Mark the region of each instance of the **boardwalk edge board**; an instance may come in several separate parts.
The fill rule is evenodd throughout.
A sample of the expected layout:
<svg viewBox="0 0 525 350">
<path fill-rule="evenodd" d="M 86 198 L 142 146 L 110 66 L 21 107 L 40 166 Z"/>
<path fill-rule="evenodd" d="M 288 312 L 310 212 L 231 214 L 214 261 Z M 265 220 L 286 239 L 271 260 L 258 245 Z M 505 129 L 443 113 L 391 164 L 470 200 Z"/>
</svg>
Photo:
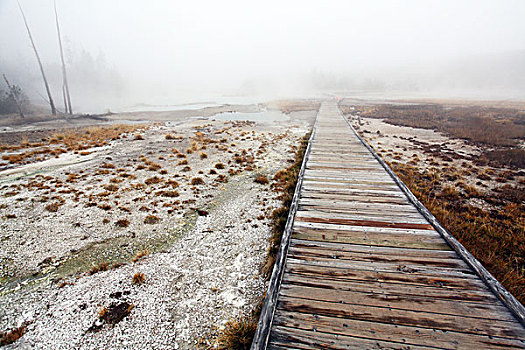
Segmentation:
<svg viewBox="0 0 525 350">
<path fill-rule="evenodd" d="M 274 267 L 272 273 L 264 302 L 261 311 L 257 329 L 251 346 L 251 350 L 266 349 L 274 315 L 277 305 L 277 299 L 284 271 L 285 263 L 287 254 L 296 213 L 306 165 L 309 155 L 311 151 L 312 141 L 316 133 L 317 125 L 317 115 L 316 117 L 303 159 L 298 177 L 297 183 L 287 219 L 287 221 Z"/>
<path fill-rule="evenodd" d="M 492 275 L 462 244 L 449 233 L 433 215 L 417 198 L 386 163 L 375 151 L 357 132 L 353 127 L 347 118 L 343 117 L 338 105 L 339 112 L 350 128 L 363 145 L 368 149 L 406 195 L 410 201 L 418 210 L 432 225 L 448 244 L 475 272 L 485 283 L 490 289 L 512 313 L 521 324 L 525 326 L 525 307 L 496 279 Z"/>
</svg>

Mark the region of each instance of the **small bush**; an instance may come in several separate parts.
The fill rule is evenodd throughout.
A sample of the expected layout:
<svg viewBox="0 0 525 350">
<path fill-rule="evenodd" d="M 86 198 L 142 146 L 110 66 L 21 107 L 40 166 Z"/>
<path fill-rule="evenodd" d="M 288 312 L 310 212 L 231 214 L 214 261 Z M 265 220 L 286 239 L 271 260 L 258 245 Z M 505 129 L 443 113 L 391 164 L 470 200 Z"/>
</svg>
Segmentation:
<svg viewBox="0 0 525 350">
<path fill-rule="evenodd" d="M 0 332 L 0 346 L 3 346 L 11 344 L 15 342 L 25 334 L 27 326 L 25 324 L 20 327 L 11 329 L 12 330 Z"/>
<path fill-rule="evenodd" d="M 106 262 L 102 262 L 99 264 L 94 266 L 88 271 L 88 275 L 92 275 L 98 273 L 98 272 L 107 271 L 108 269 L 108 265 Z"/>
<path fill-rule="evenodd" d="M 269 180 L 267 176 L 259 173 L 260 174 L 257 174 L 255 179 L 254 182 L 261 184 L 268 184 L 269 182 Z"/>
<path fill-rule="evenodd" d="M 216 169 L 224 169 L 225 167 L 226 166 L 222 163 L 216 163 L 215 166 Z"/>
<path fill-rule="evenodd" d="M 220 331 L 220 332 L 216 339 L 217 349 L 225 350 L 230 349 L 249 350 L 257 327 L 257 321 L 252 317 L 245 317 L 241 316 L 236 319 L 227 322 L 224 329 Z"/>
<path fill-rule="evenodd" d="M 134 274 L 132 278 L 132 283 L 135 285 L 140 285 L 144 283 L 145 279 L 145 274 L 143 273 L 138 272 Z"/>
<path fill-rule="evenodd" d="M 201 159 L 205 159 L 209 156 L 204 152 L 200 152 L 200 157 Z"/>
<path fill-rule="evenodd" d="M 45 209 L 50 212 L 57 212 L 59 210 L 60 206 L 60 204 L 56 202 L 52 203 L 51 203 L 46 206 Z"/>
<path fill-rule="evenodd" d="M 132 262 L 136 262 L 146 256 L 149 255 L 149 250 L 145 249 L 147 250 L 145 250 L 138 252 L 132 260 Z"/>
<path fill-rule="evenodd" d="M 131 222 L 127 219 L 120 219 L 116 221 L 115 225 L 119 227 L 128 227 L 130 223 Z"/>
<path fill-rule="evenodd" d="M 196 178 L 192 178 L 191 183 L 193 185 L 199 185 L 204 184 L 204 180 L 203 179 L 199 177 L 194 177 Z"/>
<path fill-rule="evenodd" d="M 157 224 L 160 220 L 160 218 L 154 215 L 149 215 L 144 219 L 144 223 L 147 224 Z"/>
</svg>

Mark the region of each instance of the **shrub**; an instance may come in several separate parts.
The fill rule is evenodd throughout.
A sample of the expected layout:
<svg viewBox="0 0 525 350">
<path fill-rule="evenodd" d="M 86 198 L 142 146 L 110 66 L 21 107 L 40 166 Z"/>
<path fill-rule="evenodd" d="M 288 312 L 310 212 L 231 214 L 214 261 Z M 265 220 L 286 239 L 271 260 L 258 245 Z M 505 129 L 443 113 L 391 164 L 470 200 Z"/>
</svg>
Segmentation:
<svg viewBox="0 0 525 350">
<path fill-rule="evenodd" d="M 132 262 L 136 262 L 146 256 L 149 255 L 149 250 L 145 249 L 147 250 L 145 250 L 138 252 L 132 260 Z"/>
<path fill-rule="evenodd" d="M 257 321 L 252 317 L 246 317 L 240 316 L 227 322 L 224 329 L 220 331 L 220 332 L 216 339 L 217 349 L 225 350 L 230 349 L 249 350 L 257 327 Z"/>
<path fill-rule="evenodd" d="M 160 220 L 160 218 L 154 215 L 149 215 L 144 219 L 144 223 L 147 224 L 157 224 Z"/>
<path fill-rule="evenodd" d="M 0 332 L 0 346 L 3 346 L 11 344 L 15 342 L 25 334 L 27 327 L 24 323 L 23 325 L 17 328 L 14 328 L 8 331 L 4 331 Z"/>
<path fill-rule="evenodd" d="M 269 182 L 269 180 L 267 176 L 259 173 L 260 174 L 257 174 L 255 179 L 254 182 L 261 184 L 268 184 Z"/>
<path fill-rule="evenodd" d="M 199 185 L 204 184 L 204 180 L 203 179 L 199 177 L 194 177 L 196 178 L 192 178 L 191 183 L 193 185 Z"/>
<path fill-rule="evenodd" d="M 108 269 L 108 264 L 105 262 L 101 262 L 100 264 L 90 267 L 92 268 L 88 271 L 88 275 L 92 275 L 98 273 L 98 272 L 107 271 Z"/>
<path fill-rule="evenodd" d="M 139 285 L 141 285 L 145 280 L 145 274 L 143 273 L 138 272 L 134 274 L 132 278 L 132 284 Z"/>
<path fill-rule="evenodd" d="M 130 223 L 131 222 L 127 219 L 120 219 L 116 221 L 115 225 L 119 227 L 128 227 Z"/>
</svg>

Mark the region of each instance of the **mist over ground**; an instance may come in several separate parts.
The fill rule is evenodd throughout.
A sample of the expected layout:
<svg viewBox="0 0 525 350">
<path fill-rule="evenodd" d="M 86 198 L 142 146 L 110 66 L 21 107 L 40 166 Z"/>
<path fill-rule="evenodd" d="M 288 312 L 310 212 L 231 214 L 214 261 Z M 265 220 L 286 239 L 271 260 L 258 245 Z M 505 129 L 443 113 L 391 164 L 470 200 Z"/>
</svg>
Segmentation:
<svg viewBox="0 0 525 350">
<path fill-rule="evenodd" d="M 179 104 L 200 101 L 223 101 L 317 96 L 325 92 L 344 91 L 353 95 L 379 94 L 386 96 L 504 99 L 525 100 L 525 25 L 522 19 L 525 12 L 525 1 L 329 1 L 311 4 L 299 1 L 268 1 L 256 4 L 243 1 L 207 1 L 185 2 L 159 1 L 57 0 L 57 4 L 74 107 L 75 112 L 102 112 L 108 109 L 119 110 L 137 104 Z M 13 84 L 19 85 L 35 104 L 45 104 L 45 90 L 16 0 L 0 0 L 0 73 L 5 73 Z M 53 5 L 53 0 L 20 0 L 48 76 L 56 104 L 60 109 L 62 79 Z M 3 80 L 0 88 L 6 90 Z"/>
</svg>

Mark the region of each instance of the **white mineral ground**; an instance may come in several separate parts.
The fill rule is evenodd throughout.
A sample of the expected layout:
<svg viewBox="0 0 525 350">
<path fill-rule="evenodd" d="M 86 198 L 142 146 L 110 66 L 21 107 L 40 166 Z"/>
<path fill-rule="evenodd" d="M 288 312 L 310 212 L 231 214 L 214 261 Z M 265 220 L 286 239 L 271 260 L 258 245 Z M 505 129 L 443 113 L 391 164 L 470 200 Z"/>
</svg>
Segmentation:
<svg viewBox="0 0 525 350">
<path fill-rule="evenodd" d="M 276 172 L 289 166 L 294 154 L 292 149 L 309 130 L 316 111 L 291 112 L 286 120 L 270 123 L 241 123 L 189 118 L 194 114 L 174 113 L 138 113 L 132 118 L 116 115 L 115 119 L 152 119 L 158 122 L 141 132 L 144 140 L 135 140 L 133 135 L 114 140 L 108 146 L 87 150 L 94 153 L 84 156 L 67 153 L 46 161 L 0 172 L 0 332 L 28 322 L 26 335 L 5 348 L 86 349 L 195 348 L 199 339 L 207 337 L 236 315 L 251 312 L 265 291 L 267 284 L 259 272 L 265 256 L 271 230 L 268 216 L 280 203 L 270 185 L 254 183 L 255 174 L 262 173 L 271 179 Z M 97 321 L 100 309 L 126 301 L 134 306 L 129 315 L 115 325 L 104 324 L 98 332 L 87 331 Z M 171 149 L 186 153 L 197 131 L 203 132 L 203 137 L 221 141 L 187 155 L 189 172 Z M 254 157 L 253 171 L 237 164 L 233 158 L 243 150 Z M 110 264 L 124 262 L 122 266 L 88 276 L 87 270 L 104 260 Z M 143 162 L 141 155 L 163 167 L 156 171 L 136 168 Z M 162 179 L 159 183 L 135 187 L 154 175 Z M 145 281 L 140 285 L 132 284 L 134 273 L 144 273 Z M 45 210 L 47 204 L 63 201 L 56 213 Z M 147 249 L 151 253 L 136 262 L 131 262 L 136 253 Z M 158 191 L 178 191 L 180 196 L 173 198 L 161 196 Z M 156 215 L 160 220 L 155 224 L 144 224 L 147 215 Z M 119 227 L 115 224 L 118 219 L 129 219 L 129 227 Z M 101 173 L 104 162 L 115 166 L 106 174 Z M 193 177 L 202 177 L 204 184 L 192 186 Z M 167 180 L 177 180 L 179 188 L 170 188 Z M 228 169 L 240 170 L 240 174 L 229 176 Z M 219 175 L 226 175 L 228 182 L 217 182 Z M 103 188 L 111 183 L 117 186 L 111 192 Z M 208 215 L 199 216 L 195 209 L 208 211 Z M 167 141 L 166 134 L 183 137 Z M 224 169 L 216 169 L 215 164 L 220 162 L 226 165 Z M 76 180 L 68 181 L 70 174 L 76 174 Z M 46 185 L 26 187 L 29 183 Z M 201 160 L 200 151 L 208 155 Z M 87 205 L 96 199 L 94 207 Z M 105 211 L 100 204 L 110 206 Z M 196 141 L 199 149 L 204 143 Z M 209 174 L 213 168 L 218 174 Z"/>
</svg>

